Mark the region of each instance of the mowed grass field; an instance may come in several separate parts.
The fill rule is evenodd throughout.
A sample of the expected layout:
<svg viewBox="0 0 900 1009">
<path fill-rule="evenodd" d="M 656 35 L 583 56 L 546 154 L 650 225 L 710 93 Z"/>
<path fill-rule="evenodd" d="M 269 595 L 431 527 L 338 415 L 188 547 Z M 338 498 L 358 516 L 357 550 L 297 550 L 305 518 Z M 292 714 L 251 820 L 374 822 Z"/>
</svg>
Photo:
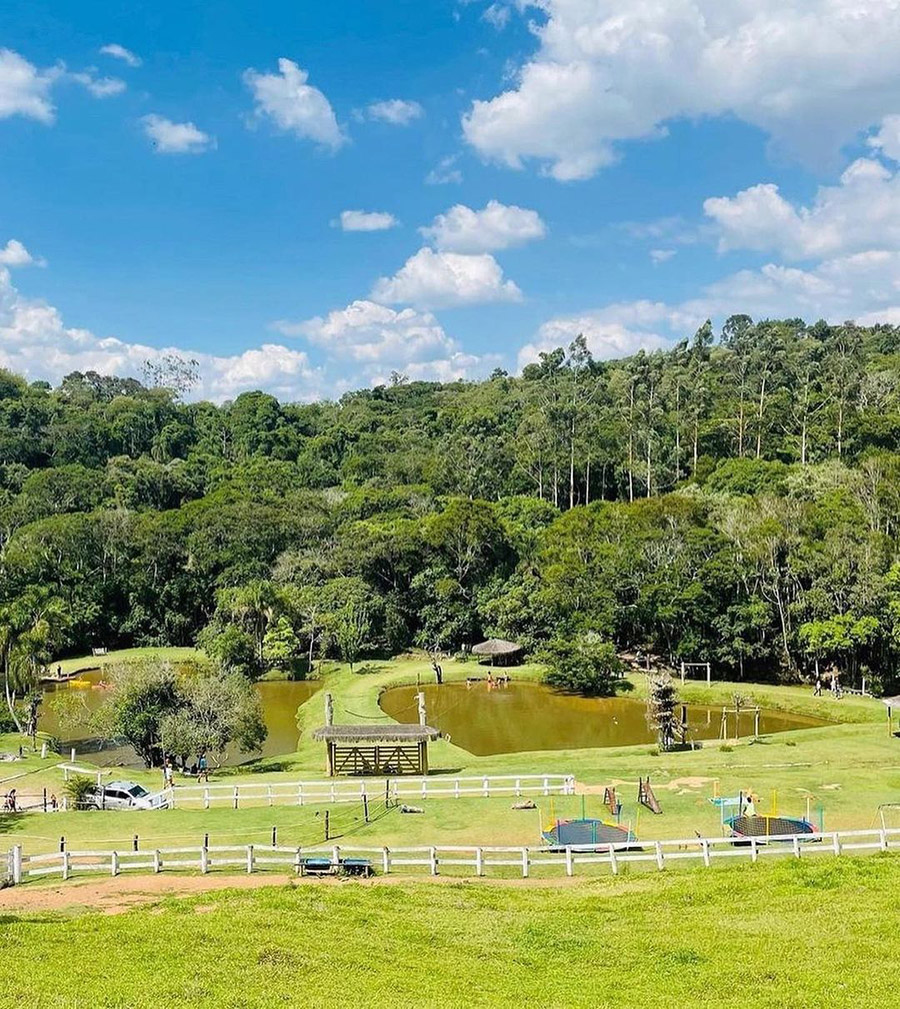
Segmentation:
<svg viewBox="0 0 900 1009">
<path fill-rule="evenodd" d="M 701 873 L 685 868 L 658 874 L 577 880 L 574 885 L 471 883 L 309 882 L 158 899 L 116 914 L 74 908 L 64 912 L 4 911 L 0 892 L 0 1008 L 148 1007 L 172 1009 L 251 1009 L 276 1006 L 333 1007 L 512 1007 L 669 1009 L 673 1007 L 851 1007 L 896 1004 L 900 945 L 895 928 L 900 857 L 890 854 L 857 858 L 716 866 Z M 73 901 L 90 900 L 81 887 L 69 889 Z M 128 891 L 140 891 L 141 879 L 128 880 Z"/>
</svg>

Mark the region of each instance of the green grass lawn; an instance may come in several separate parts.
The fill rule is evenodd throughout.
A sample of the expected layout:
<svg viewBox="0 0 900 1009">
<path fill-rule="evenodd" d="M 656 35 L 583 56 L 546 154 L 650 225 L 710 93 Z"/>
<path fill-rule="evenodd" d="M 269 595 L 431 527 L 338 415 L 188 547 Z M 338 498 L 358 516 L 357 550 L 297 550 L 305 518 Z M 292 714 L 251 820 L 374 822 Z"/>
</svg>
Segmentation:
<svg viewBox="0 0 900 1009">
<path fill-rule="evenodd" d="M 106 655 L 75 657 L 52 662 L 49 666 L 51 673 L 55 674 L 58 666 L 66 674 L 101 668 L 111 665 L 144 660 L 167 660 L 173 662 L 182 662 L 205 658 L 203 653 L 194 648 L 186 647 L 144 647 L 109 651 Z"/>
<path fill-rule="evenodd" d="M 708 870 L 591 879 L 564 886 L 518 886 L 465 882 L 376 884 L 318 882 L 162 898 L 120 914 L 89 912 L 3 912 L 0 894 L 0 1007 L 165 1007 L 169 1009 L 251 1009 L 274 1006 L 459 1007 L 533 1006 L 566 1009 L 668 1009 L 672 1006 L 733 1007 L 737 1000 L 761 1009 L 811 1005 L 822 1009 L 897 1004 L 896 973 L 900 948 L 892 926 L 900 877 L 900 857 L 878 855 L 864 858 L 715 867 Z"/>
</svg>

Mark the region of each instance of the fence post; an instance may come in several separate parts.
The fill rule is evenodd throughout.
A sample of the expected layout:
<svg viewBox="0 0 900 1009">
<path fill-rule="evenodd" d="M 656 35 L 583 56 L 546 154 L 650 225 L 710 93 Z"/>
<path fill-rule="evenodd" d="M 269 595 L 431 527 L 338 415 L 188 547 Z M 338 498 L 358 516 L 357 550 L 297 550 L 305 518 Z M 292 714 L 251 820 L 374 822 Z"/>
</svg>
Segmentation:
<svg viewBox="0 0 900 1009">
<path fill-rule="evenodd" d="M 207 786 L 204 790 L 204 809 L 209 809 L 210 805 L 210 800 L 209 789 Z"/>
<path fill-rule="evenodd" d="M 793 837 L 793 853 L 796 858 L 801 858 L 801 850 L 799 840 L 799 836 L 795 834 Z"/>
<path fill-rule="evenodd" d="M 271 807 L 273 804 L 272 786 L 267 784 L 267 793 L 268 805 Z"/>
<path fill-rule="evenodd" d="M 382 850 L 382 854 L 383 870 L 384 874 L 390 874 L 391 864 L 389 848 L 386 845 Z"/>
<path fill-rule="evenodd" d="M 454 794 L 455 798 L 460 798 L 460 784 L 459 779 L 455 779 L 454 786 Z"/>
<path fill-rule="evenodd" d="M 254 872 L 254 846 L 251 844 L 247 845 L 246 858 L 246 870 L 248 874 Z"/>
<path fill-rule="evenodd" d="M 335 866 L 339 866 L 340 862 L 340 848 L 338 845 L 334 845 L 332 849 L 333 863 L 334 861 Z"/>
<path fill-rule="evenodd" d="M 522 874 L 523 878 L 528 877 L 529 873 L 528 847 L 522 847 Z"/>
<path fill-rule="evenodd" d="M 12 849 L 11 867 L 12 875 L 12 881 L 14 885 L 22 882 L 22 845 L 14 845 Z"/>
<path fill-rule="evenodd" d="M 298 875 L 302 872 L 302 848 L 298 846 L 296 850 L 295 863 L 295 870 Z"/>
<path fill-rule="evenodd" d="M 611 843 L 608 850 L 611 870 L 614 875 L 618 875 L 618 864 L 615 852 L 615 845 Z"/>
<path fill-rule="evenodd" d="M 517 797 L 521 797 L 521 780 L 518 778 L 516 778 L 515 785 L 515 793 Z"/>
<path fill-rule="evenodd" d="M 117 876 L 119 872 L 119 859 L 118 852 L 114 850 L 111 854 L 111 876 Z"/>
<path fill-rule="evenodd" d="M 566 875 L 570 877 L 574 875 L 574 862 L 572 850 L 570 846 L 566 846 L 565 851 L 565 861 Z"/>
<path fill-rule="evenodd" d="M 435 847 L 430 847 L 429 851 L 430 869 L 431 875 L 436 876 L 438 873 L 438 865 Z"/>
<path fill-rule="evenodd" d="M 208 873 L 209 868 L 208 861 L 208 850 L 206 846 L 203 846 L 200 851 L 200 871 L 204 874 Z"/>
<path fill-rule="evenodd" d="M 64 850 L 62 853 L 62 876 L 63 880 L 67 880 L 69 878 L 70 864 L 70 857 L 68 852 Z"/>
<path fill-rule="evenodd" d="M 233 808 L 238 810 L 239 802 L 239 792 L 238 787 L 236 784 L 233 789 Z"/>
<path fill-rule="evenodd" d="M 477 847 L 475 851 L 476 855 L 476 876 L 484 876 L 483 851 L 481 847 Z"/>
<path fill-rule="evenodd" d="M 161 870 L 161 862 L 160 851 L 156 848 L 153 853 L 153 871 L 158 874 Z"/>
<path fill-rule="evenodd" d="M 303 788 L 302 783 L 298 783 L 298 806 L 303 806 Z"/>
<path fill-rule="evenodd" d="M 758 859 L 758 841 L 756 836 L 751 836 L 751 861 L 755 863 Z"/>
<path fill-rule="evenodd" d="M 665 866 L 663 851 L 662 846 L 660 841 L 655 841 L 655 849 L 657 865 L 659 870 L 664 870 Z"/>
<path fill-rule="evenodd" d="M 549 782 L 547 777 L 545 776 L 543 780 L 544 795 L 546 796 L 549 795 Z"/>
<path fill-rule="evenodd" d="M 490 793 L 490 789 L 488 777 L 484 775 L 483 780 L 483 797 L 489 797 Z"/>
<path fill-rule="evenodd" d="M 704 838 L 701 841 L 701 846 L 704 865 L 709 867 L 710 863 L 710 848 L 708 839 Z"/>
<path fill-rule="evenodd" d="M 833 852 L 835 856 L 840 856 L 842 852 L 841 843 L 839 834 L 836 830 L 833 834 Z"/>
<path fill-rule="evenodd" d="M 880 832 L 880 851 L 888 851 L 888 841 L 886 831 L 882 828 Z"/>
</svg>

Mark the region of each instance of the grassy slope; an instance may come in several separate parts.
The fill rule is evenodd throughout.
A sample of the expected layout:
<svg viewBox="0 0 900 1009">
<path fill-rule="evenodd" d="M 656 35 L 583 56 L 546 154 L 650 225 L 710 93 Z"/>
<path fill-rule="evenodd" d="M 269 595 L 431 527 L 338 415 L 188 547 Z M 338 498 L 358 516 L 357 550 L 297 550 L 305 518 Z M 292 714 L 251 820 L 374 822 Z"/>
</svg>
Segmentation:
<svg viewBox="0 0 900 1009">
<path fill-rule="evenodd" d="M 310 884 L 166 899 L 122 914 L 11 914 L 0 918 L 0 1007 L 74 1006 L 251 1009 L 276 1005 L 398 1007 L 625 1007 L 661 1009 L 676 1005 L 725 1008 L 745 999 L 759 1009 L 810 1004 L 822 1008 L 896 1004 L 897 940 L 884 924 L 895 917 L 900 858 L 891 855 L 830 861 L 728 866 L 703 871 L 702 889 L 695 871 L 681 870 L 653 876 L 604 878 L 556 888 L 468 884 Z"/>
<path fill-rule="evenodd" d="M 188 647 L 146 647 L 110 651 L 107 655 L 76 657 L 50 663 L 50 671 L 55 674 L 57 667 L 61 666 L 63 673 L 81 672 L 116 664 L 147 659 L 166 660 L 174 662 L 186 661 L 198 658 L 203 654 L 196 649 Z"/>
<path fill-rule="evenodd" d="M 807 795 L 825 804 L 825 829 L 869 828 L 874 823 L 878 804 L 900 800 L 900 741 L 887 734 L 882 704 L 868 698 L 814 699 L 808 689 L 748 685 L 686 683 L 683 699 L 728 704 L 735 689 L 762 705 L 845 719 L 845 724 L 773 735 L 758 744 L 743 742 L 729 750 L 712 743 L 697 751 L 656 755 L 649 746 L 510 754 L 479 758 L 443 740 L 432 745 L 431 767 L 460 774 L 523 773 L 575 773 L 579 781 L 595 787 L 618 780 L 626 817 L 643 837 L 677 837 L 719 833 L 719 816 L 707 800 L 716 778 L 722 795 L 751 790 L 761 796 L 760 811 L 767 811 L 774 791 L 781 813 L 804 815 Z M 47 819 L 30 817 L 0 824 L 0 834 L 14 835 L 32 851 L 51 849 L 62 833 L 74 844 L 81 840 L 128 841 L 134 832 L 163 844 L 177 839 L 194 844 L 208 830 L 212 838 L 261 841 L 276 824 L 285 843 L 308 844 L 322 839 L 321 819 L 311 807 L 177 810 L 160 813 L 66 813 Z M 424 816 L 391 815 L 366 827 L 355 809 L 341 806 L 331 811 L 335 824 L 347 843 L 536 843 L 537 814 L 511 811 L 509 798 L 428 801 Z M 334 694 L 336 722 L 358 721 L 381 715 L 377 702 L 378 691 L 394 685 L 434 681 L 428 662 L 418 657 L 363 665 L 355 674 L 335 663 L 324 670 L 324 688 Z M 219 773 L 213 780 L 241 781 L 308 780 L 323 777 L 323 747 L 311 739 L 311 731 L 322 722 L 322 693 L 300 708 L 301 739 L 296 753 Z M 20 789 L 47 787 L 61 794 L 61 773 L 32 758 L 24 764 L 36 772 L 17 784 Z M 637 776 L 650 774 L 665 814 L 655 817 L 638 807 L 635 801 Z M 581 797 L 553 801 L 554 816 L 580 814 Z M 481 670 L 475 665 L 446 662 L 445 678 L 452 681 Z M 585 798 L 587 815 L 606 816 L 598 794 Z M 160 787 L 159 773 L 128 773 L 153 788 Z M 537 665 L 514 669 L 517 678 L 536 678 L 541 674 Z M 18 745 L 16 737 L 0 737 L 0 752 Z M 0 765 L 0 777 L 19 771 L 22 763 Z M 644 677 L 634 677 L 635 695 L 644 694 Z M 542 816 L 550 817 L 549 803 L 543 802 Z"/>
</svg>

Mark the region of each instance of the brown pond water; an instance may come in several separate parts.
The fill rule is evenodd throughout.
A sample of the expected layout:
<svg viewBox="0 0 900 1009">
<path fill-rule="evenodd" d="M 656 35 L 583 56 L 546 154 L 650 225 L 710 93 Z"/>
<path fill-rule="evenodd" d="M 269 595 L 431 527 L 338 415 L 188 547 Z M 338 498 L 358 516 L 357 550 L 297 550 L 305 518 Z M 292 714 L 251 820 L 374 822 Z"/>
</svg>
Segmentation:
<svg viewBox="0 0 900 1009">
<path fill-rule="evenodd" d="M 468 687 L 458 683 L 424 686 L 428 724 L 439 728 L 456 745 L 478 756 L 509 752 L 623 746 L 657 741 L 646 722 L 644 700 L 625 697 L 589 698 L 559 693 L 539 684 L 514 682 L 489 689 L 484 681 Z M 720 738 L 722 707 L 693 704 L 688 705 L 689 740 Z M 416 687 L 399 687 L 384 692 L 378 700 L 383 711 L 399 722 L 417 722 Z M 825 725 L 821 719 L 761 708 L 759 733 L 766 734 Z M 739 735 L 752 735 L 754 728 L 753 710 L 741 713 Z M 734 715 L 728 716 L 728 737 L 735 737 Z"/>
<path fill-rule="evenodd" d="M 45 684 L 44 700 L 39 711 L 39 730 L 53 735 L 65 744 L 66 752 L 73 746 L 80 757 L 103 764 L 140 767 L 142 763 L 130 747 L 106 745 L 99 749 L 97 741 L 91 738 L 87 720 L 99 707 L 107 695 L 103 685 L 103 672 L 98 669 L 83 672 L 73 681 L 57 684 Z M 269 732 L 261 751 L 248 754 L 238 750 L 229 753 L 222 763 L 231 766 L 256 757 L 268 757 L 296 751 L 299 735 L 296 724 L 296 710 L 321 687 L 318 681 L 262 681 L 253 685 L 262 702 L 264 720 Z M 56 707 L 54 698 L 61 695 L 64 706 Z"/>
</svg>

